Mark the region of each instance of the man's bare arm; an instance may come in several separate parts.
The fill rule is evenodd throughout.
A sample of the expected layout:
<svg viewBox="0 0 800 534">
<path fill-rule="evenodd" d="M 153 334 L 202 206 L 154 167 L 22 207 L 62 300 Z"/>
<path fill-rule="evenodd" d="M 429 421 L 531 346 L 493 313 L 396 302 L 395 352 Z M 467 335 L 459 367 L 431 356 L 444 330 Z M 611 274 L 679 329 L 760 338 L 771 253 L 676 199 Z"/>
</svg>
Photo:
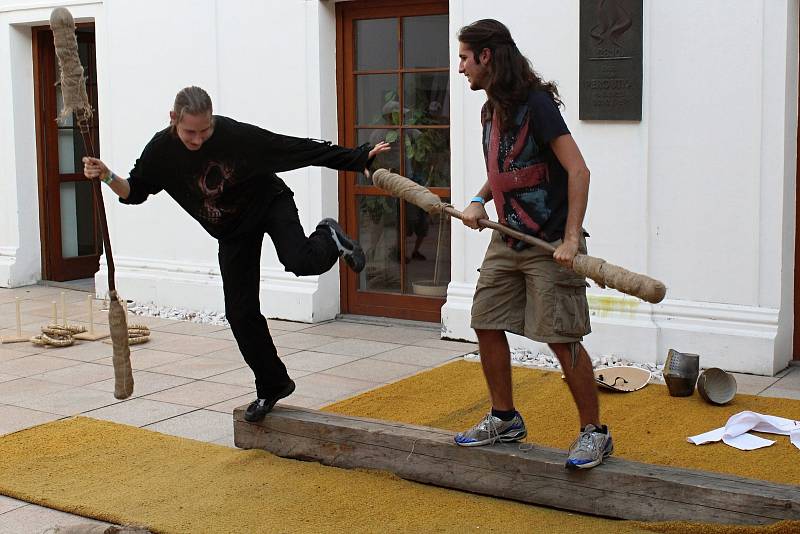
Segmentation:
<svg viewBox="0 0 800 534">
<path fill-rule="evenodd" d="M 89 157 L 83 157 L 84 169 L 84 174 L 87 178 L 94 179 L 99 179 L 106 183 L 120 198 L 127 199 L 130 193 L 130 186 L 127 179 L 121 177 L 113 173 L 100 159 Z"/>
<path fill-rule="evenodd" d="M 563 243 L 554 251 L 554 259 L 564 266 L 571 267 L 574 258 L 578 251 L 584 218 L 588 202 L 588 193 L 590 177 L 590 172 L 576 143 L 571 135 L 567 134 L 555 138 L 550 144 L 551 148 L 568 175 L 568 212 Z"/>
</svg>

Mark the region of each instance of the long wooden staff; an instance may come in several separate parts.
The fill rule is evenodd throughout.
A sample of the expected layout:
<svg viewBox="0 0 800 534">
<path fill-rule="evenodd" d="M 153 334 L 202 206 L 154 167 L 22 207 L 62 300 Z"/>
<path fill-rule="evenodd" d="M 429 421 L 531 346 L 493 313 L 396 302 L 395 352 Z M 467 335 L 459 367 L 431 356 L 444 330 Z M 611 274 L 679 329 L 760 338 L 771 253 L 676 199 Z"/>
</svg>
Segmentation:
<svg viewBox="0 0 800 534">
<path fill-rule="evenodd" d="M 61 85 L 63 104 L 60 117 L 67 117 L 74 112 L 79 127 L 87 156 L 96 157 L 91 135 L 92 109 L 87 95 L 83 68 L 79 59 L 74 19 L 67 8 L 60 7 L 53 10 L 50 17 L 50 27 L 53 32 L 55 49 L 61 72 Z M 108 280 L 110 304 L 109 309 L 109 325 L 113 348 L 113 363 L 115 378 L 114 396 L 118 399 L 128 398 L 133 392 L 133 379 L 131 365 L 126 313 L 122 306 L 115 288 L 114 265 L 106 217 L 99 180 L 92 180 L 94 202 L 99 216 L 108 271 Z"/>
<path fill-rule="evenodd" d="M 609 263 L 602 259 L 578 253 L 573 261 L 572 269 L 580 275 L 591 278 L 601 287 L 609 287 L 652 303 L 658 303 L 665 297 L 666 288 L 663 282 Z M 429 212 L 446 213 L 463 221 L 463 214 L 448 203 L 443 203 L 439 197 L 424 187 L 407 178 L 383 169 L 378 169 L 371 174 L 375 185 Z M 553 253 L 556 249 L 548 242 L 520 232 L 501 224 L 481 218 L 477 223 L 481 226 L 493 229 L 519 240 L 538 247 Z"/>
</svg>

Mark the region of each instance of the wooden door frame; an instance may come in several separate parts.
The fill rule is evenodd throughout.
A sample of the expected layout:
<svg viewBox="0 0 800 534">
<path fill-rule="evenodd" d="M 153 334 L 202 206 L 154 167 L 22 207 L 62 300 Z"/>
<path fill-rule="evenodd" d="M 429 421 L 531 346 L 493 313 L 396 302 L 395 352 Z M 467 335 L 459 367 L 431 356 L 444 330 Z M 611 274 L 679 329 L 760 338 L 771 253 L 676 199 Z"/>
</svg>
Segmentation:
<svg viewBox="0 0 800 534">
<path fill-rule="evenodd" d="M 57 211 L 60 214 L 60 188 L 56 189 L 49 179 L 48 174 L 54 166 L 58 170 L 58 127 L 53 117 L 46 116 L 46 110 L 57 110 L 54 90 L 46 90 L 43 86 L 56 67 L 55 53 L 44 48 L 52 48 L 52 33 L 49 27 L 32 27 L 32 46 L 34 81 L 35 125 L 38 183 L 40 240 L 42 263 L 42 279 L 60 281 L 79 278 L 85 273 L 99 270 L 99 257 L 102 252 L 99 236 L 99 220 L 93 207 L 95 241 L 99 246 L 97 254 L 80 256 L 64 260 L 61 245 L 61 220 L 55 217 L 54 203 L 59 203 Z M 94 23 L 80 23 L 75 26 L 80 29 L 87 28 L 94 29 Z M 73 173 L 76 182 L 87 181 L 80 172 Z"/>
<path fill-rule="evenodd" d="M 379 4 L 373 0 L 356 0 L 336 4 L 336 71 L 338 131 L 340 144 L 353 147 L 357 141 L 348 125 L 355 124 L 355 106 L 350 105 L 350 95 L 354 94 L 353 76 L 345 76 L 345 72 L 352 72 L 352 53 L 353 42 L 352 21 L 364 18 L 395 18 L 399 17 L 449 14 L 448 0 L 383 0 Z M 350 288 L 357 292 L 358 281 L 356 274 L 340 264 L 340 297 L 341 309 L 349 313 L 390 317 L 435 322 L 441 322 L 441 308 L 446 299 L 374 292 L 360 295 L 361 305 L 350 299 Z M 349 229 L 357 228 L 356 208 L 349 208 L 351 188 L 348 184 L 349 177 L 347 171 L 340 171 L 339 176 L 339 216 Z M 446 193 L 449 188 L 432 188 L 438 194 Z M 404 246 L 404 239 L 400 238 L 400 247 Z M 382 192 L 376 188 L 376 193 Z M 403 217 L 401 210 L 399 217 Z"/>
</svg>

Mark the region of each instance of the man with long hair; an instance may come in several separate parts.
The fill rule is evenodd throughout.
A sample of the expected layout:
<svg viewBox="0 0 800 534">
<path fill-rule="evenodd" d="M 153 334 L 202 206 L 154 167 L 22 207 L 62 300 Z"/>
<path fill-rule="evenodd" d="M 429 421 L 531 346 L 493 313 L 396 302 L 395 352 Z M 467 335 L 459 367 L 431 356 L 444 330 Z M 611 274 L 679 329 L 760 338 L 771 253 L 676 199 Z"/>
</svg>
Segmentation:
<svg viewBox="0 0 800 534">
<path fill-rule="evenodd" d="M 211 98 L 203 89 L 193 86 L 182 89 L 177 95 L 170 116 L 170 126 L 156 133 L 144 149 L 127 179 L 116 175 L 100 159 L 84 157 L 84 173 L 87 178 L 102 179 L 127 204 L 139 204 L 163 189 L 219 243 L 218 255 L 224 295 L 226 316 L 243 357 L 254 373 L 257 398 L 246 408 L 245 419 L 252 422 L 262 420 L 278 400 L 291 394 L 296 387 L 277 353 L 259 303 L 260 259 L 264 235 L 269 234 L 283 267 L 298 276 L 323 274 L 342 257 L 352 270 L 359 272 L 365 267 L 365 256 L 359 244 L 345 233 L 335 220 L 328 218 L 322 220 L 307 238 L 300 222 L 292 191 L 275 173 L 314 165 L 343 170 L 365 171 L 375 156 L 390 149 L 387 143 L 379 142 L 373 147 L 366 144 L 354 149 L 343 148 L 323 141 L 285 136 L 223 116 L 213 115 Z"/>
<path fill-rule="evenodd" d="M 482 109 L 483 149 L 489 178 L 464 210 L 464 225 L 479 230 L 477 220 L 488 218 L 483 204 L 493 199 L 500 222 L 524 233 L 544 239 L 557 247 L 552 255 L 495 231 L 483 262 L 473 301 L 471 325 L 478 337 L 482 366 L 492 405 L 491 411 L 476 426 L 455 436 L 457 445 L 474 446 L 522 440 L 528 433 L 523 420 L 513 403 L 510 354 L 506 331 L 547 344 L 557 356 L 579 413 L 581 431 L 569 450 L 567 468 L 592 468 L 613 452 L 613 443 L 607 427 L 600 424 L 597 393 L 591 361 L 580 341 L 590 330 L 585 280 L 569 268 L 578 252 L 586 254 L 585 234 L 582 224 L 588 200 L 589 170 L 560 113 L 561 103 L 555 83 L 543 81 L 518 49 L 506 25 L 487 18 L 459 30 L 459 72 L 465 75 L 472 90 L 484 90 L 488 98 Z"/>
</svg>

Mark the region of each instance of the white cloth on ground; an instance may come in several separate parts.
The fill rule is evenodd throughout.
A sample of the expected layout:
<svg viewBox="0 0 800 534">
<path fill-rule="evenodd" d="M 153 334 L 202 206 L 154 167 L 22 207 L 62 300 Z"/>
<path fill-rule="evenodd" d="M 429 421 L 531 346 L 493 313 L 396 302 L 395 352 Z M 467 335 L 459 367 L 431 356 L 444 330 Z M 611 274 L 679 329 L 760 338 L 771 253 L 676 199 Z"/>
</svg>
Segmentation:
<svg viewBox="0 0 800 534">
<path fill-rule="evenodd" d="M 696 445 L 700 445 L 713 442 L 722 441 L 726 444 L 741 450 L 752 450 L 772 445 L 776 442 L 747 433 L 752 431 L 786 435 L 790 436 L 790 442 L 800 450 L 800 421 L 792 420 L 775 416 L 761 414 L 750 411 L 742 411 L 730 417 L 724 427 L 701 434 L 687 438 L 687 441 Z"/>
</svg>

